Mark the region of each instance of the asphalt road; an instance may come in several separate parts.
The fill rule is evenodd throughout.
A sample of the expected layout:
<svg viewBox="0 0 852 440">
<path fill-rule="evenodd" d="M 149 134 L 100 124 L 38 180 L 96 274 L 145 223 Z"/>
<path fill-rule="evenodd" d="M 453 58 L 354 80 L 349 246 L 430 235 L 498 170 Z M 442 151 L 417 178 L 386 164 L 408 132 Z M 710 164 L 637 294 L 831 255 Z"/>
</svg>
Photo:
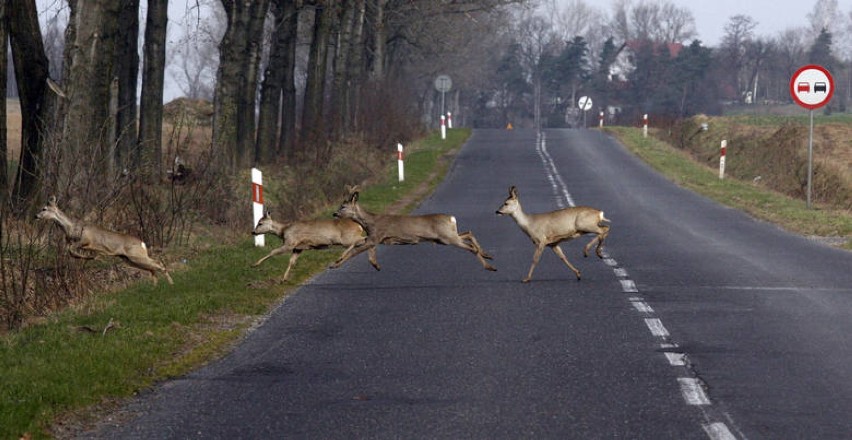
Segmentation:
<svg viewBox="0 0 852 440">
<path fill-rule="evenodd" d="M 451 213 L 458 218 L 460 230 L 472 230 L 493 259 L 498 272 L 484 271 L 472 255 L 456 248 L 432 245 L 382 247 L 377 253 L 383 271 L 375 272 L 364 255 L 313 279 L 285 302 L 229 356 L 185 377 L 161 385 L 125 408 L 130 418 L 84 435 L 97 438 L 464 439 L 603 439 L 852 438 L 852 254 L 809 241 L 685 191 L 658 176 L 611 139 L 593 130 L 549 130 L 539 142 L 532 131 L 478 130 L 459 154 L 447 179 L 418 211 Z M 543 255 L 532 282 L 522 285 L 534 249 L 512 219 L 494 215 L 511 185 L 517 185 L 526 212 L 540 212 L 574 204 L 600 207 L 613 222 L 604 260 L 580 256 L 587 236 L 562 246 L 569 259 L 584 273 L 581 282 L 548 250 Z"/>
</svg>

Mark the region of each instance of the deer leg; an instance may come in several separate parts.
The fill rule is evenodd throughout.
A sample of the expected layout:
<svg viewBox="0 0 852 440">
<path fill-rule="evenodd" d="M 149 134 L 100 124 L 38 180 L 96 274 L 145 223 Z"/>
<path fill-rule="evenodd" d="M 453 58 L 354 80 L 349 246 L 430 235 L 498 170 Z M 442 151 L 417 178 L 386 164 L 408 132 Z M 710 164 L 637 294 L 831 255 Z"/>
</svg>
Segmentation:
<svg viewBox="0 0 852 440">
<path fill-rule="evenodd" d="M 471 231 L 467 231 L 460 234 L 458 236 L 464 240 L 467 240 L 474 246 L 477 251 L 483 258 L 491 260 L 493 257 L 485 252 L 480 245 Z"/>
<path fill-rule="evenodd" d="M 373 247 L 369 249 L 368 253 L 368 257 L 371 264 L 377 271 L 381 270 L 381 268 L 377 261 L 377 252 L 375 247 Z"/>
<path fill-rule="evenodd" d="M 603 258 L 601 248 L 602 250 L 603 243 L 609 232 L 610 227 L 608 225 L 604 225 L 599 227 L 599 231 L 595 231 L 596 235 L 584 248 L 584 257 L 588 257 L 588 253 L 592 246 L 597 242 L 596 254 L 599 258 Z"/>
<path fill-rule="evenodd" d="M 533 260 L 527 276 L 522 282 L 526 283 L 530 281 L 532 277 L 534 270 L 538 263 L 541 255 L 544 249 L 544 245 L 538 245 L 533 256 Z"/>
<path fill-rule="evenodd" d="M 294 266 L 300 255 L 301 251 L 297 249 L 293 249 L 289 261 L 288 266 L 283 277 L 283 280 L 286 281 L 289 279 L 289 275 L 292 268 Z M 278 248 L 281 249 L 283 248 Z"/>
<path fill-rule="evenodd" d="M 579 270 L 570 263 L 557 243 L 557 245 L 550 246 L 553 251 L 568 267 L 570 269 L 574 272 L 578 280 L 582 279 L 581 278 L 581 274 Z"/>
<path fill-rule="evenodd" d="M 353 248 L 348 249 L 340 258 L 329 266 L 331 269 L 337 268 L 341 265 L 346 261 L 355 256 L 365 251 L 375 248 L 376 244 L 366 242 Z"/>
<path fill-rule="evenodd" d="M 294 249 L 289 246 L 282 246 L 273 250 L 268 254 L 260 259 L 251 266 L 253 267 L 257 267 L 266 260 L 273 256 L 281 254 L 292 251 Z"/>
<path fill-rule="evenodd" d="M 150 272 L 155 284 L 157 284 L 156 272 L 163 272 L 168 280 L 169 284 L 174 284 L 164 265 L 157 262 L 146 255 L 142 256 L 134 256 L 128 255 L 122 257 L 131 266 Z"/>
<path fill-rule="evenodd" d="M 450 245 L 461 248 L 474 254 L 486 270 L 495 271 L 497 270 L 487 262 L 483 255 L 481 248 L 476 244 L 463 240 L 460 234 L 453 239 L 443 239 L 438 242 L 446 245 Z M 474 236 L 469 232 L 464 233 L 475 242 L 475 238 L 471 238 Z"/>
<path fill-rule="evenodd" d="M 68 248 L 68 251 L 71 256 L 75 258 L 87 260 L 95 259 L 95 257 L 81 253 L 80 250 L 82 249 L 80 246 L 76 245 Z"/>
</svg>

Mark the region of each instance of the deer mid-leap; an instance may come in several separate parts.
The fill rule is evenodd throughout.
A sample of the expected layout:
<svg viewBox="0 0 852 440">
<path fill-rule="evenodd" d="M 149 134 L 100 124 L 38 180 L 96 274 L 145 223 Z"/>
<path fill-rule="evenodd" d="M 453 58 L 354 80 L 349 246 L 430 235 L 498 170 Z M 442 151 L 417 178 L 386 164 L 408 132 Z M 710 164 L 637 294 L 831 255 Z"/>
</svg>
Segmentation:
<svg viewBox="0 0 852 440">
<path fill-rule="evenodd" d="M 376 259 L 375 250 L 376 245 L 416 244 L 424 241 L 461 248 L 474 254 L 486 270 L 497 270 L 485 260 L 493 258 L 484 252 L 475 237 L 470 231 L 459 233 L 455 217 L 450 215 L 438 214 L 410 216 L 406 215 L 388 215 L 374 214 L 364 210 L 358 203 L 359 192 L 354 189 L 334 214 L 335 217 L 352 219 L 363 227 L 367 234 L 365 242 L 347 251 L 329 267 L 336 268 L 349 259 L 365 251 L 370 251 L 369 261 L 376 270 L 381 269 Z"/>
<path fill-rule="evenodd" d="M 584 247 L 584 256 L 588 257 L 588 251 L 597 242 L 596 252 L 597 256 L 602 258 L 601 249 L 611 227 L 602 223 L 611 221 L 604 217 L 603 211 L 586 206 L 570 207 L 550 212 L 535 214 L 526 214 L 522 209 L 516 187 L 512 186 L 509 190 L 509 196 L 497 211 L 497 215 L 509 215 L 516 221 L 519 226 L 529 237 L 536 247 L 532 263 L 527 276 L 523 281 L 525 283 L 531 280 L 535 268 L 545 247 L 550 247 L 553 251 L 575 274 L 578 280 L 582 278 L 580 271 L 569 262 L 560 248 L 559 244 L 588 233 L 596 234 L 594 238 Z"/>
<path fill-rule="evenodd" d="M 129 235 L 108 230 L 93 224 L 73 219 L 60 210 L 56 203 L 56 197 L 52 196 L 47 204 L 39 212 L 36 217 L 41 220 L 51 220 L 57 223 L 64 233 L 67 241 L 69 254 L 73 257 L 83 259 L 91 259 L 96 258 L 80 251 L 92 251 L 98 254 L 109 256 L 117 256 L 129 265 L 149 272 L 156 285 L 157 281 L 156 272 L 163 272 L 169 284 L 174 284 L 165 266 L 149 257 L 145 243 L 141 240 Z"/>
<path fill-rule="evenodd" d="M 274 221 L 267 210 L 265 211 L 252 233 L 256 235 L 271 233 L 281 238 L 283 242 L 282 246 L 273 250 L 267 255 L 257 261 L 253 266 L 254 268 L 272 256 L 289 252 L 291 253 L 288 266 L 283 277 L 287 282 L 291 270 L 303 250 L 321 249 L 336 245 L 345 246 L 347 252 L 355 246 L 364 242 L 363 228 L 352 220 L 344 219 L 328 219 L 306 220 L 283 223 Z"/>
</svg>

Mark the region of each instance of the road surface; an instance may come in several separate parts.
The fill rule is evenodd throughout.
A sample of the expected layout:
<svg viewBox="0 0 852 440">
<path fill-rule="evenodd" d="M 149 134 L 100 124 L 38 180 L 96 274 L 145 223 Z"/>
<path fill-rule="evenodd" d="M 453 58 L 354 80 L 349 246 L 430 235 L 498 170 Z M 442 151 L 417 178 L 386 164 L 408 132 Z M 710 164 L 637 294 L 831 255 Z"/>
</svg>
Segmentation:
<svg viewBox="0 0 852 440">
<path fill-rule="evenodd" d="M 105 438 L 456 439 L 605 439 L 852 438 L 852 255 L 786 232 L 681 189 L 662 178 L 604 134 L 588 130 L 547 130 L 541 138 L 532 131 L 477 130 L 457 157 L 447 178 L 417 212 L 446 212 L 457 216 L 460 230 L 472 230 L 493 259 L 498 272 L 485 272 L 473 256 L 459 249 L 428 244 L 379 248 L 380 273 L 371 268 L 364 254 L 313 279 L 284 302 L 267 321 L 228 356 L 196 372 L 157 387 L 125 408 L 133 417 L 113 427 L 108 423 L 83 437 Z M 541 212 L 575 204 L 599 207 L 613 223 L 604 259 L 581 257 L 586 236 L 562 246 L 568 258 L 584 273 L 581 282 L 549 251 L 545 251 L 531 283 L 521 284 L 530 264 L 534 246 L 511 219 L 494 215 L 514 184 L 526 212 Z"/>
</svg>

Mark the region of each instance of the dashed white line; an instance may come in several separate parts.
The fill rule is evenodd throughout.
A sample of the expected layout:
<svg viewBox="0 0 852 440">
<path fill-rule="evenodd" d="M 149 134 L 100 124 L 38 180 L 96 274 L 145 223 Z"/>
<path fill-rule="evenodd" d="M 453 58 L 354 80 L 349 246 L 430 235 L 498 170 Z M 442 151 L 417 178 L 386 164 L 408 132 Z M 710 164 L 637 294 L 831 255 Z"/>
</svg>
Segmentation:
<svg viewBox="0 0 852 440">
<path fill-rule="evenodd" d="M 736 437 L 731 433 L 726 424 L 719 422 L 704 425 L 704 430 L 712 440 L 736 440 Z"/>
<path fill-rule="evenodd" d="M 638 292 L 638 290 L 635 284 L 632 280 L 627 280 L 621 279 L 623 280 L 619 280 L 622 286 L 622 290 L 626 293 L 633 293 Z"/>
<path fill-rule="evenodd" d="M 704 390 L 699 380 L 694 378 L 678 378 L 682 394 L 687 404 L 692 405 L 708 405 L 711 403 Z"/>
<path fill-rule="evenodd" d="M 667 330 L 663 325 L 660 319 L 656 318 L 646 318 L 645 322 L 652 334 L 657 337 L 666 338 L 669 336 L 669 332 Z"/>
<path fill-rule="evenodd" d="M 654 312 L 650 305 L 643 301 L 631 301 L 631 303 L 635 309 L 641 313 L 650 314 Z"/>
<path fill-rule="evenodd" d="M 628 276 L 626 269 L 622 268 L 615 268 L 614 271 L 616 277 L 621 278 L 627 278 Z"/>
<path fill-rule="evenodd" d="M 685 353 L 668 352 L 664 352 L 665 355 L 669 362 L 673 366 L 686 366 L 685 359 Z"/>
</svg>

